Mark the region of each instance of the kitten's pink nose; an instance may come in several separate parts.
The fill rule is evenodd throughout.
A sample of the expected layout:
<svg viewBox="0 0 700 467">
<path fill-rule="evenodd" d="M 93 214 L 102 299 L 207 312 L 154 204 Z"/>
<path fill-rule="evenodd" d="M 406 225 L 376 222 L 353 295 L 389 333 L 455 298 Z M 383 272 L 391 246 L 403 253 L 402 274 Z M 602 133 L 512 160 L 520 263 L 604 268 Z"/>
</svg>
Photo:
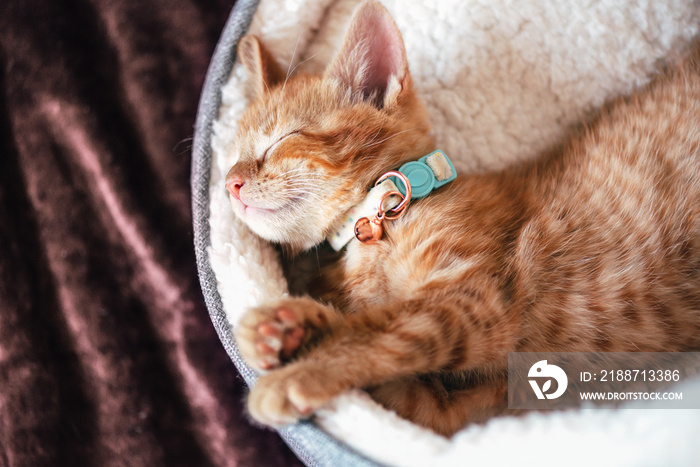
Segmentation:
<svg viewBox="0 0 700 467">
<path fill-rule="evenodd" d="M 228 174 L 225 185 L 227 190 L 236 199 L 240 200 L 240 190 L 246 182 L 240 177 L 232 174 Z"/>
</svg>

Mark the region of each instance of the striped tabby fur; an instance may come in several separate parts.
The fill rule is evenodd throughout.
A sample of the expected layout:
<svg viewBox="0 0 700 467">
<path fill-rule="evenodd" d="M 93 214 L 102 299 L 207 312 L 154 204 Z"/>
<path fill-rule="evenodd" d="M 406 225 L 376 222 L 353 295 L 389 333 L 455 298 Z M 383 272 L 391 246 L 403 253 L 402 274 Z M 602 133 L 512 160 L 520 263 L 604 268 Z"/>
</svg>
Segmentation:
<svg viewBox="0 0 700 467">
<path fill-rule="evenodd" d="M 327 287 L 317 298 L 294 297 L 249 311 L 238 327 L 236 337 L 245 360 L 254 368 L 268 371 L 251 391 L 248 404 L 252 418 L 269 425 L 283 425 L 305 417 L 348 388 L 366 388 L 377 401 L 405 417 L 445 435 L 505 411 L 507 353 L 511 351 L 683 351 L 700 349 L 700 67 L 693 57 L 676 69 L 659 76 L 645 91 L 609 104 L 594 123 L 575 134 L 562 148 L 538 160 L 497 173 L 463 176 L 425 199 L 413 203 L 402 219 L 384 223 L 386 236 L 374 246 L 352 241 L 340 259 L 326 268 L 321 277 Z M 370 0 L 357 11 L 340 52 L 322 76 L 284 75 L 256 37 L 246 36 L 238 47 L 256 96 L 242 118 L 235 150 L 239 160 L 226 177 L 234 211 L 255 233 L 296 252 L 318 245 L 342 220 L 344 212 L 360 201 L 377 176 L 434 150 L 426 112 L 414 93 L 400 33 L 383 7 Z"/>
</svg>

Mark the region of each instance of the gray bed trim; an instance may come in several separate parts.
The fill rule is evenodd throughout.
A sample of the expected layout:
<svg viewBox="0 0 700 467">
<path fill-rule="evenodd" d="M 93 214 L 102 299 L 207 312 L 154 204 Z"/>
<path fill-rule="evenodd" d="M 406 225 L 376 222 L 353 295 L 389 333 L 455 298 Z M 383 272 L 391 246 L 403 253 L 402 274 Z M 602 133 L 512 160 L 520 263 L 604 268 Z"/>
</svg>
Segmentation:
<svg viewBox="0 0 700 467">
<path fill-rule="evenodd" d="M 232 338 L 231 328 L 226 316 L 208 254 L 210 244 L 209 205 L 212 123 L 218 115 L 221 99 L 220 89 L 226 82 L 235 59 L 237 41 L 245 34 L 260 0 L 239 0 L 229 17 L 210 63 L 199 104 L 194 135 L 191 178 L 194 242 L 200 282 L 206 305 L 217 333 L 231 359 L 249 385 L 254 383 L 255 375 L 242 361 Z M 301 460 L 308 466 L 319 467 L 360 466 L 377 466 L 327 434 L 311 423 L 305 422 L 279 430 L 280 435 Z"/>
</svg>

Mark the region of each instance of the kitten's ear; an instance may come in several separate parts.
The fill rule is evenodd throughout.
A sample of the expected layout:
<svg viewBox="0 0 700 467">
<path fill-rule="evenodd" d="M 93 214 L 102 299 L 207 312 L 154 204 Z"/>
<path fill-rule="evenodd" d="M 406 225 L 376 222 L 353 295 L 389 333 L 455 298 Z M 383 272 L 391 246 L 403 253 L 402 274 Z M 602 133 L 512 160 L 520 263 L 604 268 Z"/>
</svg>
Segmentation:
<svg viewBox="0 0 700 467">
<path fill-rule="evenodd" d="M 284 75 L 276 62 L 261 42 L 254 35 L 246 35 L 240 39 L 238 46 L 238 57 L 245 68 L 256 95 L 261 96 L 275 85 L 283 81 Z"/>
<path fill-rule="evenodd" d="M 378 2 L 370 0 L 363 3 L 354 15 L 340 50 L 325 72 L 325 77 L 334 79 L 352 91 L 354 97 L 372 102 L 379 107 L 388 107 L 395 103 L 400 94 L 411 86 L 404 44 L 400 32 L 387 10 Z"/>
</svg>

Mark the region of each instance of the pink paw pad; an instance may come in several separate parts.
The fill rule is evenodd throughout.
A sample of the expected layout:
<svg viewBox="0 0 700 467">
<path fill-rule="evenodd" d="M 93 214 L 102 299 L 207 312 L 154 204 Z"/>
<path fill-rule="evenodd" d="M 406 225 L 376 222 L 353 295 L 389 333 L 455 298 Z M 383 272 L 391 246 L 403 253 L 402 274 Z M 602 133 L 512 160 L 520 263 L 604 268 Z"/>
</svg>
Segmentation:
<svg viewBox="0 0 700 467">
<path fill-rule="evenodd" d="M 258 325 L 256 329 L 262 338 L 256 344 L 257 351 L 264 356 L 273 357 L 279 355 L 281 358 L 288 359 L 292 357 L 301 344 L 305 333 L 303 328 L 292 311 L 281 307 L 275 314 L 275 318 L 267 322 Z M 262 362 L 264 368 L 269 369 L 275 366 L 272 361 L 266 360 Z"/>
</svg>

